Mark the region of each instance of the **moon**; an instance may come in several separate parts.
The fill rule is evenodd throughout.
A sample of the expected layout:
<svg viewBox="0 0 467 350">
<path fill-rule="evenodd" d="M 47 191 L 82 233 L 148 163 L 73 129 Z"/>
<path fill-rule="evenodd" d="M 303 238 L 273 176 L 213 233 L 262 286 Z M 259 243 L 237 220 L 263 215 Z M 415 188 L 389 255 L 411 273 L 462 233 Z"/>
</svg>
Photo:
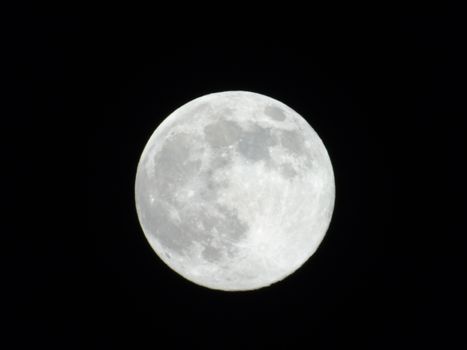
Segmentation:
<svg viewBox="0 0 467 350">
<path fill-rule="evenodd" d="M 286 105 L 268 96 L 247 91 L 228 91 L 209 94 L 190 101 L 173 112 L 157 127 L 144 148 L 136 171 L 135 194 L 137 214 L 144 233 L 149 243 L 161 260 L 181 276 L 196 284 L 212 289 L 227 291 L 242 291 L 263 288 L 284 279 L 304 264 L 314 253 L 323 239 L 331 221 L 335 198 L 335 185 L 332 165 L 326 148 L 318 135 L 303 117 Z"/>
</svg>

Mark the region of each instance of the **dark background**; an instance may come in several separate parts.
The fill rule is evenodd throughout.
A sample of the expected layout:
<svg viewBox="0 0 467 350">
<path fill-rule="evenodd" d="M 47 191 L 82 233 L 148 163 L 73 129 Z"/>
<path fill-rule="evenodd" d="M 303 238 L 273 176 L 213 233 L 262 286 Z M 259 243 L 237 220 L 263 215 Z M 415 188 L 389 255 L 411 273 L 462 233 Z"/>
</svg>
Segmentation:
<svg viewBox="0 0 467 350">
<path fill-rule="evenodd" d="M 25 12 L 22 24 L 11 25 L 9 40 L 14 49 L 9 73 L 13 79 L 6 95 L 11 104 L 11 130 L 20 134 L 8 156 L 14 167 L 30 170 L 13 173 L 11 208 L 23 211 L 26 198 L 40 192 L 27 201 L 28 218 L 15 218 L 11 236 L 15 238 L 7 277 L 11 277 L 11 307 L 15 341 L 42 341 L 67 348 L 250 348 L 295 348 L 336 349 L 355 347 L 366 349 L 422 348 L 460 348 L 465 339 L 465 235 L 458 222 L 464 211 L 462 164 L 465 160 L 463 110 L 456 105 L 461 96 L 458 60 L 460 49 L 459 20 L 445 13 L 404 15 L 381 12 L 370 17 L 357 10 L 324 16 L 317 12 L 227 16 L 184 17 L 158 9 L 126 11 L 124 7 L 117 13 L 104 11 L 81 17 L 72 12 L 37 16 L 33 10 Z M 203 94 L 228 90 L 249 90 L 279 99 L 302 115 L 320 135 L 330 154 L 336 178 L 336 205 L 330 228 L 319 250 L 301 269 L 283 281 L 258 291 L 231 293 L 210 290 L 188 282 L 165 266 L 151 249 L 139 225 L 134 204 L 134 184 L 137 162 L 148 139 L 160 122 L 179 106 Z M 26 229 L 34 234 L 21 236 Z"/>
</svg>

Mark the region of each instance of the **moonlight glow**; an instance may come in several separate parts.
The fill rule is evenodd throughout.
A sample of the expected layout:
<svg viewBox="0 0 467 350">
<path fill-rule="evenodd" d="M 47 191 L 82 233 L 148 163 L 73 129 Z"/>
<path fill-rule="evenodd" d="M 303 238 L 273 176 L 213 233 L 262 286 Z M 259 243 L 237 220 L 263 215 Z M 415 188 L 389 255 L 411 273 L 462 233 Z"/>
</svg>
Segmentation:
<svg viewBox="0 0 467 350">
<path fill-rule="evenodd" d="M 138 166 L 135 186 L 137 211 L 142 228 L 150 244 L 161 259 L 175 271 L 192 282 L 209 288 L 232 291 L 257 289 L 281 280 L 296 270 L 313 254 L 324 237 L 332 216 L 335 194 L 333 170 L 328 154 L 318 135 L 302 117 L 283 103 L 266 96 L 249 92 L 233 91 L 205 95 L 182 106 L 165 119 L 150 138 L 143 152 Z"/>
</svg>

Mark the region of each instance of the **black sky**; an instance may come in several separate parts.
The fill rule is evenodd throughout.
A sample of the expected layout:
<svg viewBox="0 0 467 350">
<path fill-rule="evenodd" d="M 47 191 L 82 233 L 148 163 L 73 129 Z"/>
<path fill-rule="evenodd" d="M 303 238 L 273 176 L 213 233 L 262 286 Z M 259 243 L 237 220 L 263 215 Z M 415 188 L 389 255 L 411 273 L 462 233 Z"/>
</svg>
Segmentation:
<svg viewBox="0 0 467 350">
<path fill-rule="evenodd" d="M 36 16 L 31 10 L 24 15 L 25 25 L 12 25 L 10 39 L 14 49 L 9 74 L 13 78 L 7 96 L 12 104 L 11 129 L 32 143 L 16 142 L 8 159 L 19 170 L 26 154 L 33 175 L 20 171 L 11 182 L 13 210 L 24 210 L 24 199 L 29 192 L 40 191 L 37 201 L 31 215 L 12 226 L 15 250 L 10 261 L 12 325 L 17 329 L 33 329 L 30 337 L 69 348 L 214 348 L 243 347 L 293 349 L 300 348 L 339 349 L 351 347 L 379 349 L 434 347 L 459 348 L 465 297 L 465 238 L 457 222 L 462 212 L 455 199 L 461 197 L 463 178 L 458 167 L 465 159 L 462 111 L 455 103 L 461 97 L 458 82 L 458 21 L 445 15 L 406 15 L 303 17 L 282 21 L 241 19 L 221 21 L 193 20 L 180 27 L 174 17 L 160 10 L 154 17 L 143 11 L 122 12 L 81 16 L 73 14 Z M 323 139 L 333 163 L 336 180 L 336 206 L 329 231 L 317 253 L 296 273 L 269 288 L 243 293 L 226 293 L 202 288 L 181 278 L 162 263 L 148 245 L 137 220 L 133 190 L 137 161 L 148 139 L 159 123 L 172 111 L 195 97 L 223 90 L 249 90 L 274 97 L 302 114 Z M 20 234 L 33 228 L 31 239 Z"/>
</svg>

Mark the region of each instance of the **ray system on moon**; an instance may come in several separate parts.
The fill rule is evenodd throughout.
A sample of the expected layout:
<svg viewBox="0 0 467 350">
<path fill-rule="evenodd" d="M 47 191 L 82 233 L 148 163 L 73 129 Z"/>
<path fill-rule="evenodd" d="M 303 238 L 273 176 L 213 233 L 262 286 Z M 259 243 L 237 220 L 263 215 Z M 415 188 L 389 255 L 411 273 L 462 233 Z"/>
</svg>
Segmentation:
<svg viewBox="0 0 467 350">
<path fill-rule="evenodd" d="M 143 152 L 137 170 L 135 190 L 137 212 L 142 228 L 150 244 L 157 254 L 169 267 L 190 281 L 209 288 L 230 291 L 259 289 L 281 280 L 295 271 L 316 251 L 328 228 L 334 207 L 335 189 L 332 165 L 325 147 L 318 135 L 302 117 L 283 103 L 261 94 L 242 91 L 231 91 L 205 95 L 182 106 L 165 119 L 152 135 Z"/>
</svg>

